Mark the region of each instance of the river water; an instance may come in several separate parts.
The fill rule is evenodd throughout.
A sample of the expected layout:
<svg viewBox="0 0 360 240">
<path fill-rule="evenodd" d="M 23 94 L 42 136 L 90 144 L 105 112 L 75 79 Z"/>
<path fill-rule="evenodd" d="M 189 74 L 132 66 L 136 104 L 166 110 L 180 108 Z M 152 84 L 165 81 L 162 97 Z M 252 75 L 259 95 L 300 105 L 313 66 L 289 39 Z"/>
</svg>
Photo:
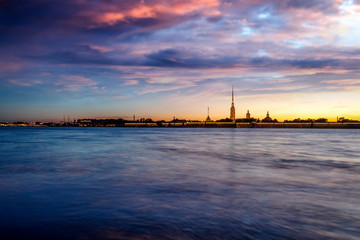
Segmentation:
<svg viewBox="0 0 360 240">
<path fill-rule="evenodd" d="M 182 240 L 199 239 L 327 239 L 360 239 L 360 131 L 348 129 L 200 129 L 178 128 L 0 128 L 0 239 L 145 239 L 149 240 L 176 239 Z"/>
</svg>

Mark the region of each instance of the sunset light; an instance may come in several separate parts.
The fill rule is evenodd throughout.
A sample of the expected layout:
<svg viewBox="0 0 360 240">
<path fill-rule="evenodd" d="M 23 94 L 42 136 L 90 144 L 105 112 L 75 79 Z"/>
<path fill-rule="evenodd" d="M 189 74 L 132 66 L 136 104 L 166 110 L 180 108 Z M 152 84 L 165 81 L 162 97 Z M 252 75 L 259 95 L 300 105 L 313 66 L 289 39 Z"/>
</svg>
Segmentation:
<svg viewBox="0 0 360 240">
<path fill-rule="evenodd" d="M 131 118 L 134 114 L 140 117 L 169 120 L 176 116 L 188 119 L 204 119 L 209 105 L 215 119 L 228 117 L 231 85 L 236 89 L 235 102 L 238 117 L 244 117 L 248 109 L 258 118 L 262 118 L 268 110 L 280 120 L 295 118 L 311 118 L 324 117 L 334 121 L 339 115 L 360 120 L 360 109 L 357 102 L 360 97 L 360 24 L 360 1 L 339 0 L 323 1 L 232 1 L 228 0 L 176 1 L 153 0 L 149 1 L 64 1 L 58 2 L 34 0 L 16 4 L 11 1 L 1 1 L 0 8 L 1 17 L 0 70 L 1 89 L 0 100 L 1 121 L 61 121 L 63 114 L 78 118 Z"/>
</svg>

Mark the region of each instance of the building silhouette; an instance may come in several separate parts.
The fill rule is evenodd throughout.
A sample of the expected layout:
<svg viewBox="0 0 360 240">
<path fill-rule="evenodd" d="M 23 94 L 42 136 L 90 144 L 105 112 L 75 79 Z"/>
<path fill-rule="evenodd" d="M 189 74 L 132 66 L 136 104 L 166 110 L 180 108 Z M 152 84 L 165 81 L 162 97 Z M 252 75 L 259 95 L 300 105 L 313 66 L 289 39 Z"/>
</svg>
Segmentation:
<svg viewBox="0 0 360 240">
<path fill-rule="evenodd" d="M 263 122 L 273 122 L 272 118 L 269 116 L 269 111 L 267 111 L 267 115 L 266 116 L 262 121 Z"/>
<path fill-rule="evenodd" d="M 205 121 L 206 122 L 211 122 L 212 121 L 210 117 L 209 116 L 209 106 L 208 109 L 208 115 Z"/>
<path fill-rule="evenodd" d="M 232 102 L 230 110 L 230 120 L 235 121 L 235 114 L 234 99 L 234 95 L 233 86 L 232 89 Z"/>
<path fill-rule="evenodd" d="M 246 119 L 250 119 L 251 116 L 250 115 L 249 110 L 247 110 L 246 117 Z"/>
</svg>

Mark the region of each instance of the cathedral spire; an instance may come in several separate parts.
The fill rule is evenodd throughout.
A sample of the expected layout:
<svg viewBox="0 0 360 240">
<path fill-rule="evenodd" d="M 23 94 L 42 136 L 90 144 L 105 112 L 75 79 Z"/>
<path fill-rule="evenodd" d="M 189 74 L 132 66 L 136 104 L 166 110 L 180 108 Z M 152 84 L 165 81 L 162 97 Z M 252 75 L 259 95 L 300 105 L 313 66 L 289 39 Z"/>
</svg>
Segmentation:
<svg viewBox="0 0 360 240">
<path fill-rule="evenodd" d="M 232 85 L 232 101 L 230 111 L 230 119 L 233 121 L 235 121 L 235 114 L 234 99 L 234 90 Z"/>
<path fill-rule="evenodd" d="M 208 108 L 208 115 L 205 121 L 206 122 L 211 122 L 212 121 L 209 115 L 209 106 Z"/>
<path fill-rule="evenodd" d="M 233 85 L 232 88 L 232 104 L 234 104 L 234 96 Z"/>
</svg>

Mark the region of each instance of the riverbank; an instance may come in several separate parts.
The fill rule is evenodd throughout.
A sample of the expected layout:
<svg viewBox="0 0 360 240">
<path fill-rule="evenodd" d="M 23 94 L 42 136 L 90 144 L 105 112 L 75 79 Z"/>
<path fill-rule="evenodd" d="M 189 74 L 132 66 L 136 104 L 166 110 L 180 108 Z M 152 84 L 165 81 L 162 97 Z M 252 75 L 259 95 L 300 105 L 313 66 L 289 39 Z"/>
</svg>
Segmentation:
<svg viewBox="0 0 360 240">
<path fill-rule="evenodd" d="M 186 122 L 182 123 L 162 122 L 163 123 L 155 122 L 127 122 L 120 124 L 94 125 L 84 125 L 80 126 L 76 125 L 36 125 L 16 124 L 0 125 L 0 127 L 77 127 L 81 128 L 86 127 L 109 127 L 144 128 L 150 127 L 157 128 L 155 127 L 162 128 L 313 128 L 336 129 L 360 129 L 360 122 L 340 123 L 336 122 L 324 123 L 285 123 L 281 122 L 275 123 L 249 123 L 217 122 Z"/>
<path fill-rule="evenodd" d="M 160 126 L 156 123 L 125 123 L 123 127 L 172 127 L 201 128 L 336 128 L 360 128 L 360 123 L 243 123 L 221 122 L 188 122 L 186 123 L 162 123 Z"/>
</svg>

